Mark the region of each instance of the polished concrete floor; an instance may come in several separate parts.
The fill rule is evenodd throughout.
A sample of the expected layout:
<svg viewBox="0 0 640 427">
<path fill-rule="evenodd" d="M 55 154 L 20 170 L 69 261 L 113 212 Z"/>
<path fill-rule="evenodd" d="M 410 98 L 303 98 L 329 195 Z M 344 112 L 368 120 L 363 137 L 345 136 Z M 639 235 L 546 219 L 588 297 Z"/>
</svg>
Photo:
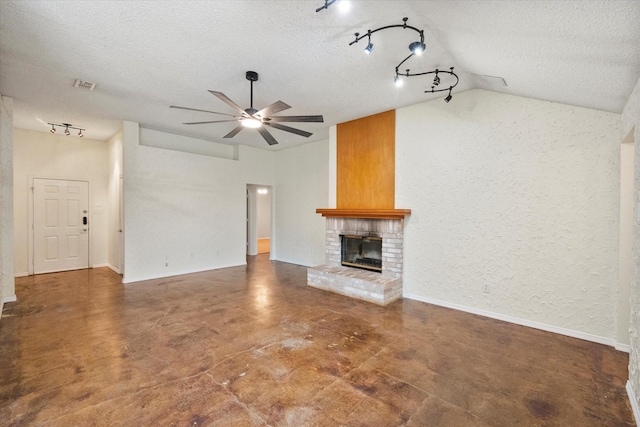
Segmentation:
<svg viewBox="0 0 640 427">
<path fill-rule="evenodd" d="M 385 308 L 307 287 L 305 267 L 269 261 L 266 255 L 249 258 L 249 265 L 122 286 L 119 276 L 105 268 L 43 275 L 17 279 L 17 303 L 6 304 L 0 324 L 0 426 L 194 426 L 199 425 L 252 426 L 628 426 L 635 425 L 625 390 L 628 355 L 604 346 L 409 300 L 398 301 Z"/>
</svg>

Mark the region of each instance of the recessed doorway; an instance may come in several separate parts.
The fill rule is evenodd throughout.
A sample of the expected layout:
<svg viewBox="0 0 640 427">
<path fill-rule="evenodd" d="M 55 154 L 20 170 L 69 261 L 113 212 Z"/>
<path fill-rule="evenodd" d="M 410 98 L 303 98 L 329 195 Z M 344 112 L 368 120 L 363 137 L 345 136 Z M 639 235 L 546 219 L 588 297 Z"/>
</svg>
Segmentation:
<svg viewBox="0 0 640 427">
<path fill-rule="evenodd" d="M 271 253 L 271 235 L 272 187 L 267 185 L 247 184 L 247 255 L 254 255 L 266 253 Z"/>
</svg>

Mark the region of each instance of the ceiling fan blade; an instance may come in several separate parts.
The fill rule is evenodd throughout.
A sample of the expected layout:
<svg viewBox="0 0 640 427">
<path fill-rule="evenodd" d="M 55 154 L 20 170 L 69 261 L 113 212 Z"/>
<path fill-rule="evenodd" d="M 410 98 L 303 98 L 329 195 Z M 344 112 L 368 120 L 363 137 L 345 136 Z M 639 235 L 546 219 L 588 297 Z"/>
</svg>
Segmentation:
<svg viewBox="0 0 640 427">
<path fill-rule="evenodd" d="M 313 134 L 309 132 L 308 132 L 298 129 L 276 123 L 274 123 L 264 122 L 264 124 L 272 127 L 278 129 L 305 137 L 309 137 Z"/>
<path fill-rule="evenodd" d="M 232 122 L 236 122 L 239 120 L 234 119 L 232 120 L 228 120 L 208 121 L 192 122 L 182 123 L 185 125 L 193 125 L 206 124 L 215 123 Z"/>
<path fill-rule="evenodd" d="M 276 116 L 268 117 L 268 120 L 272 122 L 324 122 L 322 115 L 308 115 L 306 116 Z"/>
<path fill-rule="evenodd" d="M 193 108 L 177 106 L 171 105 L 170 108 L 180 109 L 192 111 L 204 112 L 228 116 L 237 117 L 231 114 L 217 112 L 206 110 L 197 109 Z"/>
<path fill-rule="evenodd" d="M 226 135 L 222 138 L 231 138 L 240 132 L 244 127 L 241 123 L 240 125 L 239 125 Z"/>
<path fill-rule="evenodd" d="M 247 114 L 242 108 L 229 98 L 227 96 L 220 92 L 209 90 L 210 93 L 217 97 L 221 100 L 237 110 L 244 116 L 248 115 Z"/>
<path fill-rule="evenodd" d="M 272 114 L 291 108 L 292 107 L 282 101 L 278 101 L 258 111 L 256 114 L 262 117 L 266 117 Z"/>
<path fill-rule="evenodd" d="M 256 129 L 266 141 L 269 145 L 273 145 L 278 144 L 277 140 L 263 127 L 260 127 Z"/>
</svg>

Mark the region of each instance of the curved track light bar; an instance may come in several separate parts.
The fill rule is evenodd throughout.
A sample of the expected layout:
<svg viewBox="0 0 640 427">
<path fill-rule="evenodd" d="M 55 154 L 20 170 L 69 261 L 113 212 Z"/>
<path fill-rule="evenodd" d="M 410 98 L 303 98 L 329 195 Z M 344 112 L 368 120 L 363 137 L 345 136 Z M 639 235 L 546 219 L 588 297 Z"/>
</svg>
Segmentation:
<svg viewBox="0 0 640 427">
<path fill-rule="evenodd" d="M 405 73 L 399 71 L 400 67 L 408 60 L 414 56 L 420 55 L 425 51 L 426 47 L 424 43 L 424 31 L 407 24 L 408 18 L 404 16 L 402 24 L 387 25 L 373 30 L 369 30 L 361 35 L 358 31 L 354 34 L 356 38 L 348 44 L 350 46 L 367 37 L 368 43 L 365 49 L 365 53 L 370 54 L 373 49 L 373 45 L 371 42 L 371 35 L 379 31 L 394 28 L 410 29 L 416 32 L 420 35 L 420 40 L 410 43 L 409 48 L 411 54 L 401 61 L 395 68 L 394 82 L 398 87 L 402 85 L 402 77 L 411 77 L 435 74 L 431 90 L 426 90 L 425 93 L 434 93 L 448 91 L 449 93 L 445 100 L 448 103 L 452 98 L 451 92 L 453 88 L 457 86 L 459 82 L 459 78 L 452 67 L 447 71 L 436 69 L 431 71 L 421 72 L 412 72 L 407 68 Z M 438 88 L 441 82 L 439 74 L 448 74 L 455 78 L 455 83 L 445 87 Z M 324 7 L 328 7 L 334 0 Z"/>
<path fill-rule="evenodd" d="M 320 12 L 322 10 L 326 9 L 338 0 L 325 0 L 325 4 L 322 6 L 316 9 L 316 12 Z"/>
</svg>

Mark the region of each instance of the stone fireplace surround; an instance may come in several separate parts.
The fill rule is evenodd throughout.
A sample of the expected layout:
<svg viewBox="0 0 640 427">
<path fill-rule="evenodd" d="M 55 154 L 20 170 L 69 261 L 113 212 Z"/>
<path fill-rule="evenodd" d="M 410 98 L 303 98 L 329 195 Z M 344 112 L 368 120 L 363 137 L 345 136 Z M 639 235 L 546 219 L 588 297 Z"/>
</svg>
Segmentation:
<svg viewBox="0 0 640 427">
<path fill-rule="evenodd" d="M 325 260 L 326 264 L 307 269 L 307 285 L 381 305 L 385 305 L 402 297 L 403 247 L 404 217 L 400 216 L 393 219 L 351 218 L 327 216 L 325 246 L 326 255 Z M 341 234 L 364 236 L 376 236 L 382 238 L 382 273 L 376 272 L 341 265 Z"/>
</svg>

